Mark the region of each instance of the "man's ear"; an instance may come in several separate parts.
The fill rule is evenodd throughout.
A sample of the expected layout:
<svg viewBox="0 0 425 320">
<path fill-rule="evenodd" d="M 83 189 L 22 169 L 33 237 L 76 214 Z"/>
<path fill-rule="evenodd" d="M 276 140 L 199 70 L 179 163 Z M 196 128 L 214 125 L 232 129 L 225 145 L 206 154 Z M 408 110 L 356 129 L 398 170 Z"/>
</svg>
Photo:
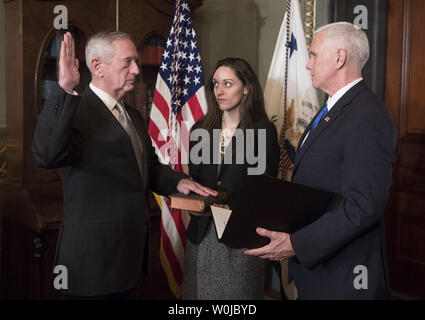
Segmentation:
<svg viewBox="0 0 425 320">
<path fill-rule="evenodd" d="M 347 59 L 347 53 L 346 49 L 338 49 L 337 52 L 337 69 L 341 69 L 346 63 Z"/>
<path fill-rule="evenodd" d="M 99 77 L 103 77 L 103 72 L 102 63 L 100 59 L 98 58 L 93 58 L 91 62 L 92 70 L 93 74 Z"/>
</svg>

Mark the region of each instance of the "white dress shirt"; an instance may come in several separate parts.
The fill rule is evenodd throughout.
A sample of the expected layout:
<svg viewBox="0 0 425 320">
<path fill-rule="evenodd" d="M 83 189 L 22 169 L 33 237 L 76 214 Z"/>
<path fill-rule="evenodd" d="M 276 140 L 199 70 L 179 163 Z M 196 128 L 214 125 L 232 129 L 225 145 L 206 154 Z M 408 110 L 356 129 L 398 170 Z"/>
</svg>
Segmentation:
<svg viewBox="0 0 425 320">
<path fill-rule="evenodd" d="M 329 97 L 326 103 L 327 105 L 328 113 L 332 108 L 345 93 L 355 85 L 364 79 L 362 78 L 364 77 L 360 77 L 338 90 L 333 96 L 329 96 Z M 308 132 L 305 137 L 302 143 L 300 148 L 302 147 L 308 137 L 310 132 Z"/>
<path fill-rule="evenodd" d="M 98 88 L 92 83 L 90 83 L 89 86 L 92 91 L 98 96 L 115 117 L 118 121 L 119 113 L 119 111 L 115 108 L 114 108 L 116 104 L 120 103 L 117 101 L 107 93 L 102 90 Z M 122 103 L 119 104 L 122 105 Z"/>
</svg>

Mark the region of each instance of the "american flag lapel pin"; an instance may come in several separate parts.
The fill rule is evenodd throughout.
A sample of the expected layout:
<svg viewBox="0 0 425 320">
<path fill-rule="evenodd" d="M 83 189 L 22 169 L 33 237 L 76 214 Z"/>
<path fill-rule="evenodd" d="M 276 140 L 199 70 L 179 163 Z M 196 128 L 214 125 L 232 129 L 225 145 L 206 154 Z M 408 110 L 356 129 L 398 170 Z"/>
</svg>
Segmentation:
<svg viewBox="0 0 425 320">
<path fill-rule="evenodd" d="M 327 122 L 329 122 L 330 119 L 331 118 L 327 116 L 323 119 Z"/>
</svg>

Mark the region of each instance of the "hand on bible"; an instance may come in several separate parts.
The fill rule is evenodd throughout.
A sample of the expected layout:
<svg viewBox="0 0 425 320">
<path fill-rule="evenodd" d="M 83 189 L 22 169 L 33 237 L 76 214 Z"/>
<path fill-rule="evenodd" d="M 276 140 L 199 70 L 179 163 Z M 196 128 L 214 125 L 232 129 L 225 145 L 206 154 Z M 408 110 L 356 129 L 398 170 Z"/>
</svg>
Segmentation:
<svg viewBox="0 0 425 320">
<path fill-rule="evenodd" d="M 72 92 L 75 87 L 79 84 L 80 79 L 80 75 L 78 70 L 79 66 L 78 59 L 75 58 L 75 43 L 70 33 L 68 31 L 64 36 L 64 40 L 62 41 L 61 46 L 59 64 L 59 76 L 58 83 L 61 88 L 68 92 Z"/>
<path fill-rule="evenodd" d="M 191 192 L 197 193 L 198 194 L 202 196 L 217 196 L 218 192 L 202 185 L 190 179 L 186 178 L 180 180 L 177 186 L 177 190 L 182 193 L 187 195 Z"/>
</svg>

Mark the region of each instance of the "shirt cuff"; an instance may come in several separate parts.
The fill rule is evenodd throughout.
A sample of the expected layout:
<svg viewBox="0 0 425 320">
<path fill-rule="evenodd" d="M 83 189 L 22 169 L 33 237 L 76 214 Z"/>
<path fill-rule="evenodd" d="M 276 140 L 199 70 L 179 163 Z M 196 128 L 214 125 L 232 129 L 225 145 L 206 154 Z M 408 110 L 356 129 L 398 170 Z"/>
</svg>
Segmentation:
<svg viewBox="0 0 425 320">
<path fill-rule="evenodd" d="M 71 94 L 75 96 L 78 96 L 78 94 L 74 89 L 72 92 L 66 91 L 65 92 L 69 94 Z"/>
</svg>

